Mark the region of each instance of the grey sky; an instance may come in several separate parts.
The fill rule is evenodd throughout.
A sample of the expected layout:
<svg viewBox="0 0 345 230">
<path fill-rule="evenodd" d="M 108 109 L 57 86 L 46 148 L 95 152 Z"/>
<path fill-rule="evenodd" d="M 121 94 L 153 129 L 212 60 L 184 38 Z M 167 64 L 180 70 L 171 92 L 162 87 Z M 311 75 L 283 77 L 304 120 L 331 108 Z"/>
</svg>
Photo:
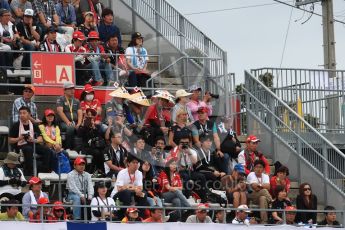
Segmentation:
<svg viewBox="0 0 345 230">
<path fill-rule="evenodd" d="M 243 82 L 243 70 L 247 69 L 263 67 L 279 67 L 286 33 L 291 10 L 288 6 L 278 4 L 268 6 L 203 14 L 193 15 L 185 15 L 188 19 L 223 49 L 228 52 L 228 68 L 230 72 L 235 72 L 237 77 L 237 83 Z M 309 13 L 305 13 L 304 17 L 302 12 L 294 8 L 282 67 L 301 68 L 323 68 L 323 57 L 322 18 L 318 16 L 314 15 L 309 21 L 302 25 L 300 24 L 309 17 Z M 184 15 L 190 13 L 211 10 L 269 3 L 273 3 L 274 0 L 166 0 Z M 344 59 L 345 41 L 345 25 L 335 23 L 336 58 L 337 62 L 337 69 L 345 69 Z M 334 0 L 334 12 L 336 19 L 344 21 L 345 17 L 345 0 Z M 315 12 L 321 13 L 321 3 L 315 4 Z M 302 17 L 304 18 L 296 22 L 294 22 Z"/>
</svg>

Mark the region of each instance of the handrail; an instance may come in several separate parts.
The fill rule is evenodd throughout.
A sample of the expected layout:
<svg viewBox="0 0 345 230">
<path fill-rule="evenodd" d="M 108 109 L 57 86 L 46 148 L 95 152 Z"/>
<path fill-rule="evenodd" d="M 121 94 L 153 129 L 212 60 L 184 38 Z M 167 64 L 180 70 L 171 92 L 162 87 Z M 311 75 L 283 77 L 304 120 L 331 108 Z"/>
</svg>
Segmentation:
<svg viewBox="0 0 345 230">
<path fill-rule="evenodd" d="M 341 70 L 327 69 L 321 69 L 305 68 L 286 68 L 270 67 L 262 67 L 260 68 L 250 69 L 250 72 L 254 71 L 270 69 L 275 70 L 303 70 L 314 71 L 331 72 L 345 72 L 345 70 Z"/>
<path fill-rule="evenodd" d="M 193 41 L 192 41 L 187 37 L 185 33 L 184 33 L 178 29 L 173 25 L 166 19 L 163 16 L 163 15 L 151 6 L 151 5 L 144 1 L 140 0 L 136 0 L 136 1 L 140 1 L 144 4 L 148 6 L 151 10 L 163 20 L 172 28 L 176 31 L 177 31 L 179 36 L 183 36 L 185 40 L 189 42 L 201 52 L 202 52 L 203 55 L 208 56 L 210 55 L 206 53 L 196 45 L 195 45 Z M 204 36 L 204 38 L 208 39 L 215 48 L 219 49 L 219 51 L 223 53 L 225 52 L 208 37 L 205 35 L 194 26 L 193 27 L 195 28 L 192 28 L 198 31 L 198 32 Z M 192 25 L 184 16 L 173 7 L 165 1 L 160 1 L 160 4 L 163 4 L 162 3 L 167 5 L 171 8 L 181 17 L 187 22 L 191 25 Z M 126 2 L 126 0 L 121 0 L 121 1 L 130 6 L 129 3 Z M 139 14 L 139 11 L 135 9 L 133 10 L 137 11 L 135 12 Z M 159 29 L 157 28 L 156 28 L 157 30 Z M 132 1 L 134 0 L 130 0 Z"/>
<path fill-rule="evenodd" d="M 250 78 L 255 81 L 268 93 L 282 104 L 285 108 L 287 110 L 300 119 L 301 122 L 311 130 L 320 138 L 328 144 L 333 149 L 344 158 L 345 158 L 345 154 L 343 153 L 334 145 L 326 138 L 322 135 L 313 127 L 302 117 L 282 100 L 275 94 L 265 85 L 256 78 L 251 75 L 252 74 L 247 71 L 245 71 L 245 74 L 252 77 Z"/>
</svg>

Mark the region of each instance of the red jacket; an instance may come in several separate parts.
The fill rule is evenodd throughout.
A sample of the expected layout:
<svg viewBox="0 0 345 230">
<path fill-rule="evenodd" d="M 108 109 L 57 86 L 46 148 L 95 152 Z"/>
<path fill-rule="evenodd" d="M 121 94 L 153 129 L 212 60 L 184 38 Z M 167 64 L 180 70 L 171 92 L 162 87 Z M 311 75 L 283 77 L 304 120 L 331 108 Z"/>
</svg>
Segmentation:
<svg viewBox="0 0 345 230">
<path fill-rule="evenodd" d="M 251 152 L 249 155 L 250 158 L 248 160 L 247 154 L 243 155 L 245 156 L 245 163 L 246 161 L 245 167 L 245 171 L 247 175 L 252 171 L 253 171 L 254 167 L 254 163 L 256 160 L 260 160 L 264 161 L 265 165 L 265 173 L 268 175 L 270 175 L 270 166 L 267 160 L 264 155 L 260 152 L 255 152 L 257 153 Z"/>
</svg>

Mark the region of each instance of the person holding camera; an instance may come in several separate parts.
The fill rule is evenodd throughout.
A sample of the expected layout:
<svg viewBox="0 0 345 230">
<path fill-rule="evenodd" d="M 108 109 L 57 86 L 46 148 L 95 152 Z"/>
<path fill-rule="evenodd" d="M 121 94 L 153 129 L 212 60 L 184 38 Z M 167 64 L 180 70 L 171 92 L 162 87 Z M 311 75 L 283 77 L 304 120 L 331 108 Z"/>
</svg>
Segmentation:
<svg viewBox="0 0 345 230">
<path fill-rule="evenodd" d="M 165 161 L 169 155 L 169 152 L 165 151 L 166 145 L 164 137 L 160 136 L 158 136 L 155 141 L 155 143 L 151 150 L 151 156 L 153 160 L 152 166 L 154 167 L 156 172 L 159 173 L 164 169 L 165 165 Z"/>
<path fill-rule="evenodd" d="M 192 94 L 188 103 L 186 104 L 189 110 L 191 111 L 194 121 L 196 121 L 199 119 L 198 114 L 198 109 L 201 107 L 205 107 L 208 109 L 207 112 L 207 119 L 212 113 L 212 105 L 210 102 L 210 101 L 212 97 L 210 93 L 208 92 L 206 92 L 202 101 L 199 100 L 201 93 L 202 89 L 196 85 L 192 85 L 189 89 L 189 92 L 192 93 Z"/>
<path fill-rule="evenodd" d="M 199 196 L 202 202 L 207 202 L 206 185 L 206 180 L 205 176 L 201 173 L 194 170 L 193 165 L 197 164 L 197 152 L 190 147 L 191 143 L 191 138 L 188 136 L 184 137 L 181 137 L 179 141 L 179 145 L 174 148 L 171 153 L 170 157 L 177 157 L 178 161 L 179 168 L 179 172 L 183 180 L 184 193 L 188 198 L 191 194 L 194 190 Z"/>
<path fill-rule="evenodd" d="M 95 164 L 96 170 L 102 174 L 104 174 L 104 164 L 103 151 L 106 145 L 101 128 L 101 126 L 96 124 L 96 120 L 95 119 L 97 115 L 97 111 L 89 107 L 86 111 L 82 124 L 77 131 L 79 137 L 81 137 L 83 142 L 82 153 L 86 155 L 92 155 L 94 164 Z"/>
<path fill-rule="evenodd" d="M 41 168 L 40 172 L 48 172 L 51 170 L 50 166 L 51 154 L 50 150 L 46 146 L 42 145 L 43 141 L 40 131 L 37 125 L 32 123 L 30 120 L 30 110 L 27 106 L 22 106 L 19 110 L 19 121 L 13 124 L 10 130 L 9 137 L 9 142 L 18 153 L 21 149 L 24 155 L 24 166 L 23 164 L 24 171 L 24 175 L 28 176 L 33 175 L 33 154 L 35 153 L 41 156 L 43 162 Z M 35 148 L 36 152 L 33 152 Z"/>
<path fill-rule="evenodd" d="M 18 160 L 19 155 L 17 153 L 13 152 L 9 152 L 4 160 L 4 164 L 0 169 L 0 198 L 5 197 L 6 197 L 10 200 L 14 199 L 21 202 L 23 195 L 24 197 L 24 193 L 22 193 L 22 187 L 26 186 L 27 182 L 22 171 L 17 166 L 21 164 Z"/>
<path fill-rule="evenodd" d="M 95 194 L 91 201 L 91 206 L 97 206 L 91 208 L 91 221 L 107 221 L 114 220 L 115 218 L 115 213 L 116 209 L 111 207 L 111 206 L 115 207 L 115 202 L 112 197 L 107 197 L 107 193 L 108 189 L 104 181 L 101 181 L 95 184 Z"/>
</svg>

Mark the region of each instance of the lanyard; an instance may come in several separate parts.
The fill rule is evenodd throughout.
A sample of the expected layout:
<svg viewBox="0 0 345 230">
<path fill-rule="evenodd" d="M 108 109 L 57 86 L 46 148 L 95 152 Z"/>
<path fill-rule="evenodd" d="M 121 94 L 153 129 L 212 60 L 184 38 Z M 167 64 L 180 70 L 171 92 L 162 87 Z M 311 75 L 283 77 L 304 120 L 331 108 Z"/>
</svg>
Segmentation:
<svg viewBox="0 0 345 230">
<path fill-rule="evenodd" d="M 135 172 L 133 176 L 130 175 L 129 170 L 128 173 L 130 180 L 130 184 L 134 185 L 135 179 Z"/>
<path fill-rule="evenodd" d="M 107 207 L 107 210 L 110 211 L 110 209 L 107 197 L 106 198 L 106 203 L 99 197 L 98 196 L 97 199 L 98 200 L 98 197 L 100 201 L 101 199 L 101 202 L 105 205 L 103 206 Z M 98 203 L 99 203 L 100 202 L 98 202 Z"/>
<path fill-rule="evenodd" d="M 208 151 L 207 157 L 206 155 L 202 148 L 200 148 L 201 153 L 202 151 L 203 156 L 206 161 L 207 164 L 209 164 L 210 160 L 210 151 Z"/>
<path fill-rule="evenodd" d="M 67 97 L 65 97 L 68 105 L 71 117 L 72 122 L 73 120 L 73 97 L 71 100 L 71 104 L 69 101 Z"/>
<path fill-rule="evenodd" d="M 256 173 L 255 175 L 259 184 L 262 185 L 262 181 L 263 181 L 262 175 L 260 179 L 256 176 Z"/>
<path fill-rule="evenodd" d="M 84 179 L 83 175 L 79 175 L 78 173 L 78 179 L 80 183 L 82 188 L 82 192 L 85 192 L 85 188 Z M 81 176 L 81 180 L 80 178 Z"/>
</svg>

